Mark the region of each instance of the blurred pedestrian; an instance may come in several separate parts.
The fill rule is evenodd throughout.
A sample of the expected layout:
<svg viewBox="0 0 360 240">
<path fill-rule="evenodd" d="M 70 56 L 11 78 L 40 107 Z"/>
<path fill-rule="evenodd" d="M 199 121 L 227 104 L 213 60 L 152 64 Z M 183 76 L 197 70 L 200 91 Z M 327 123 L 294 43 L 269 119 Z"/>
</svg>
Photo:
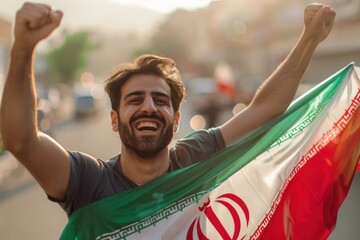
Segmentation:
<svg viewBox="0 0 360 240">
<path fill-rule="evenodd" d="M 199 108 L 198 113 L 199 111 L 199 114 L 203 115 L 206 121 L 206 126 L 207 128 L 211 128 L 216 127 L 219 122 L 219 119 L 224 110 L 227 110 L 231 105 L 229 100 L 228 99 L 224 99 L 222 95 L 219 93 L 215 91 L 205 96 L 205 105 Z"/>
</svg>

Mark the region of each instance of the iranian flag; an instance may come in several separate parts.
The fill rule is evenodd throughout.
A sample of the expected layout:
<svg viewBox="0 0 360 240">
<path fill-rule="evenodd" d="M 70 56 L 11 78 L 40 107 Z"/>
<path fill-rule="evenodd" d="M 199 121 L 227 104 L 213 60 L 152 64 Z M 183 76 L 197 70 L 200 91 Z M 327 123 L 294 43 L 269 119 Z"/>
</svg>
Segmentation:
<svg viewBox="0 0 360 240">
<path fill-rule="evenodd" d="M 155 181 L 138 188 L 112 196 L 86 206 L 73 213 L 60 239 L 127 239 L 162 239 L 166 240 L 221 239 L 231 240 L 244 239 L 326 239 L 335 227 L 338 210 L 346 196 L 359 163 L 360 145 L 360 91 L 359 68 L 350 64 L 293 102 L 287 111 L 282 115 L 243 138 L 239 143 L 202 162 L 163 176 Z"/>
<path fill-rule="evenodd" d="M 233 71 L 230 66 L 230 65 L 225 62 L 221 62 L 216 65 L 214 75 L 216 85 L 216 89 L 217 91 L 225 96 L 230 99 L 234 99 L 234 98 L 236 94 L 236 89 L 234 76 Z"/>
</svg>

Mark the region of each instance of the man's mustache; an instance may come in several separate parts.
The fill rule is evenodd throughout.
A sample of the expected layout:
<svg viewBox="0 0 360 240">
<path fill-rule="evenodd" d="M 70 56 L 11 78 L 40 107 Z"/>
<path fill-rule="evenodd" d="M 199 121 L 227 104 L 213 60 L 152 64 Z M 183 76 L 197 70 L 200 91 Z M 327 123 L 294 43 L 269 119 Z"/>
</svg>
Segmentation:
<svg viewBox="0 0 360 240">
<path fill-rule="evenodd" d="M 134 115 L 134 116 L 130 118 L 130 122 L 133 122 L 137 120 L 142 118 L 142 119 L 146 118 L 144 119 L 155 119 L 161 121 L 163 123 L 165 123 L 165 120 L 160 114 L 156 113 L 151 113 L 153 114 L 149 115 L 145 113 L 140 113 L 136 115 Z"/>
</svg>

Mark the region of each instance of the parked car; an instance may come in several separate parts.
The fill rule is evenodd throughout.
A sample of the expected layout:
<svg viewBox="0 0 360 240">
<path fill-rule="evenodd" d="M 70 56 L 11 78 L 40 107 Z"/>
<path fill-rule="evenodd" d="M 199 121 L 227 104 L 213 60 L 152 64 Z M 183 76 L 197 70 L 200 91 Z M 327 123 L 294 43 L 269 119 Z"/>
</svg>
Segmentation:
<svg viewBox="0 0 360 240">
<path fill-rule="evenodd" d="M 97 113 L 96 103 L 95 105 L 95 99 L 90 95 L 85 94 L 83 95 L 76 95 L 75 98 L 75 113 L 76 117 L 82 117 Z"/>
<path fill-rule="evenodd" d="M 102 98 L 96 98 L 90 93 L 77 93 L 75 96 L 75 117 L 79 118 L 88 117 L 94 115 L 96 115 L 102 108 L 104 104 L 104 102 Z"/>
</svg>

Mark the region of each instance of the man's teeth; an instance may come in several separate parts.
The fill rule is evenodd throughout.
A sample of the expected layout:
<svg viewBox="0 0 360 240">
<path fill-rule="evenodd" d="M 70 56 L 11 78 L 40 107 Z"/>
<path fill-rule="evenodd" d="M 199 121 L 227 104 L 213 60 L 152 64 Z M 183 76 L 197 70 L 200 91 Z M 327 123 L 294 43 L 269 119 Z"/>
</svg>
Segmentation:
<svg viewBox="0 0 360 240">
<path fill-rule="evenodd" d="M 139 130 L 153 130 L 153 131 L 157 130 L 157 124 L 153 122 L 139 122 L 136 127 Z"/>
</svg>

